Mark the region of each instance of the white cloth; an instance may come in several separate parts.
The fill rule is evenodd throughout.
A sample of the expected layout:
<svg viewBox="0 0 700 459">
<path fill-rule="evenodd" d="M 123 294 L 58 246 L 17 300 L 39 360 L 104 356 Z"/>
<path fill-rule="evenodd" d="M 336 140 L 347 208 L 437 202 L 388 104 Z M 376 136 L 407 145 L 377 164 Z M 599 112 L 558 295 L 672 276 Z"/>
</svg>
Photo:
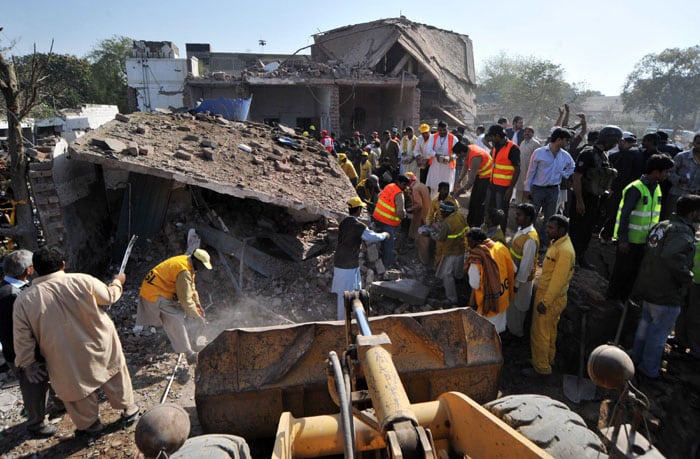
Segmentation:
<svg viewBox="0 0 700 459">
<path fill-rule="evenodd" d="M 476 145 L 483 149 L 487 151 L 489 151 L 491 150 L 483 141 L 485 134 L 480 134 L 476 139 Z"/>
<path fill-rule="evenodd" d="M 449 188 L 451 192 L 454 187 L 456 169 L 452 168 L 448 159 L 452 157 L 452 153 L 449 150 L 449 132 L 446 137 L 441 137 L 436 133 L 431 136 L 427 143 L 427 152 L 428 158 L 434 158 L 427 175 L 426 184 L 431 190 L 431 199 L 438 195 L 438 185 L 441 181 L 449 183 Z M 455 138 L 453 142 L 453 148 L 458 140 Z"/>
</svg>

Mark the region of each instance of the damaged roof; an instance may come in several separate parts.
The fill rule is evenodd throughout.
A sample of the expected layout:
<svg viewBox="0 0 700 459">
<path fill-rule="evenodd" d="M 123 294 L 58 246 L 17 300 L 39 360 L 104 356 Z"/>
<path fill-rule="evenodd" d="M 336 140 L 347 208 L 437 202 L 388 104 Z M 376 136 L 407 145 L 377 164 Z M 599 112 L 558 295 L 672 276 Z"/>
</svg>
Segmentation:
<svg viewBox="0 0 700 459">
<path fill-rule="evenodd" d="M 469 36 L 410 21 L 402 17 L 381 20 L 360 24 L 341 27 L 315 35 L 312 54 L 320 53 L 328 60 L 337 60 L 349 65 L 373 68 L 380 62 L 395 43 L 399 43 L 416 61 L 438 81 L 451 101 L 458 104 L 471 104 L 469 87 L 476 84 L 472 42 Z"/>
<path fill-rule="evenodd" d="M 231 122 L 221 117 L 200 113 L 194 116 L 189 114 L 158 114 L 136 113 L 131 115 L 118 115 L 116 119 L 72 142 L 69 147 L 70 158 L 102 165 L 111 168 L 164 178 L 244 199 L 252 199 L 285 207 L 306 219 L 310 216 L 339 218 L 347 214 L 346 201 L 356 194 L 349 180 L 340 168 L 335 157 L 324 149 L 317 141 L 295 135 L 293 130 L 284 127 L 272 128 L 264 124 L 248 122 Z"/>
</svg>

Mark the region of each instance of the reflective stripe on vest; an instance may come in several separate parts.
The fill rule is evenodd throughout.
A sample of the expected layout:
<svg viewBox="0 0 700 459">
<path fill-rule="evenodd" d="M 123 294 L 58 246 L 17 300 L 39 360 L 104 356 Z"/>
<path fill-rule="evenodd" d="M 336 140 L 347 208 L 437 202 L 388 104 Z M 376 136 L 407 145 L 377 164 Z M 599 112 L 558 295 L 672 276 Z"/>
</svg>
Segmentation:
<svg viewBox="0 0 700 459">
<path fill-rule="evenodd" d="M 397 215 L 395 205 L 395 198 L 398 193 L 403 193 L 400 187 L 393 182 L 385 187 L 379 195 L 378 200 L 373 215 L 376 220 L 382 223 L 392 226 L 398 226 L 401 220 Z"/>
<path fill-rule="evenodd" d="M 511 256 L 519 270 L 522 259 L 524 246 L 528 239 L 532 239 L 535 241 L 536 245 L 535 257 L 533 261 L 533 265 L 530 273 L 528 276 L 528 282 L 534 279 L 538 261 L 538 255 L 540 244 L 539 237 L 536 230 L 533 229 L 527 233 L 521 234 L 511 242 L 511 246 L 509 249 Z"/>
<path fill-rule="evenodd" d="M 698 243 L 695 249 L 694 262 L 692 271 L 694 274 L 693 282 L 696 284 L 700 284 L 700 241 L 698 241 Z"/>
<path fill-rule="evenodd" d="M 446 237 L 449 239 L 455 239 L 461 237 L 468 231 L 469 227 L 467 226 L 465 226 L 462 230 L 458 232 L 453 234 L 450 234 Z"/>
<path fill-rule="evenodd" d="M 623 191 L 617 214 L 613 237 L 618 239 L 618 233 L 622 210 L 624 206 L 625 198 L 627 192 L 632 186 L 640 192 L 641 196 L 634 209 L 630 214 L 628 228 L 628 242 L 636 244 L 645 244 L 650 230 L 659 220 L 661 206 L 660 202 L 661 194 L 661 190 L 658 184 L 655 188 L 653 197 L 648 187 L 642 181 L 638 179 L 626 186 Z"/>
<path fill-rule="evenodd" d="M 454 134 L 449 133 L 447 134 L 448 144 L 448 149 L 447 156 L 451 155 L 455 138 Z M 433 152 L 435 152 L 437 141 L 438 136 L 439 138 L 439 133 L 433 134 Z M 451 169 L 456 169 L 456 159 L 451 159 L 449 163 Z M 438 155 L 436 154 L 428 160 L 428 164 L 432 166 L 433 157 Z M 445 155 L 440 155 L 443 156 Z"/>
<path fill-rule="evenodd" d="M 503 147 L 497 152 L 494 146 L 492 150 L 492 156 L 494 159 L 494 163 L 491 177 L 491 181 L 494 185 L 507 187 L 511 186 L 515 168 L 509 158 L 510 149 L 515 145 L 512 141 L 508 140 L 505 146 Z"/>
<path fill-rule="evenodd" d="M 482 149 L 475 145 L 469 145 L 469 152 L 467 160 L 467 164 L 471 167 L 471 162 L 476 156 L 481 157 L 481 164 L 479 169 L 477 172 L 478 178 L 489 178 L 491 175 L 493 166 L 493 162 L 491 156 L 487 151 Z"/>
</svg>

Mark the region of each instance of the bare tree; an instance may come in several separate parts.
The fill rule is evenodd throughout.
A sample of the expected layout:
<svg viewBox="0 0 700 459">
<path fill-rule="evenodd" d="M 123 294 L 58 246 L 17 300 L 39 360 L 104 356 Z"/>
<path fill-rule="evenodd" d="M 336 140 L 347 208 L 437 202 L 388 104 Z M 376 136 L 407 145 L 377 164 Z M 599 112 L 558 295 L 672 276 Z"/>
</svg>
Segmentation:
<svg viewBox="0 0 700 459">
<path fill-rule="evenodd" d="M 34 106 L 41 102 L 39 94 L 42 83 L 46 78 L 44 70 L 35 52 L 25 81 L 21 84 L 17 76 L 14 63 L 4 57 L 4 52 L 0 49 L 0 90 L 4 96 L 8 128 L 8 145 L 10 161 L 9 167 L 13 194 L 10 198 L 16 202 L 15 219 L 15 225 L 8 228 L 0 228 L 0 236 L 11 237 L 23 248 L 32 249 L 37 247 L 36 234 L 27 181 L 27 159 L 25 153 L 21 122 L 29 113 Z"/>
</svg>

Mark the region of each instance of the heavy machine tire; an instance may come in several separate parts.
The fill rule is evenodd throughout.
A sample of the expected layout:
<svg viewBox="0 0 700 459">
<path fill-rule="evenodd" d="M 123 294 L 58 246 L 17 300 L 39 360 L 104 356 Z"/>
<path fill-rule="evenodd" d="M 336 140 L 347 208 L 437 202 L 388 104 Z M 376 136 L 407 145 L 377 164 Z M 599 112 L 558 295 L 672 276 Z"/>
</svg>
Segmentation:
<svg viewBox="0 0 700 459">
<path fill-rule="evenodd" d="M 588 429 L 583 419 L 564 404 L 546 396 L 533 394 L 507 396 L 485 404 L 485 408 L 551 455 L 557 459 L 570 458 L 607 458 L 606 450 L 602 442 L 595 433 Z"/>
</svg>

